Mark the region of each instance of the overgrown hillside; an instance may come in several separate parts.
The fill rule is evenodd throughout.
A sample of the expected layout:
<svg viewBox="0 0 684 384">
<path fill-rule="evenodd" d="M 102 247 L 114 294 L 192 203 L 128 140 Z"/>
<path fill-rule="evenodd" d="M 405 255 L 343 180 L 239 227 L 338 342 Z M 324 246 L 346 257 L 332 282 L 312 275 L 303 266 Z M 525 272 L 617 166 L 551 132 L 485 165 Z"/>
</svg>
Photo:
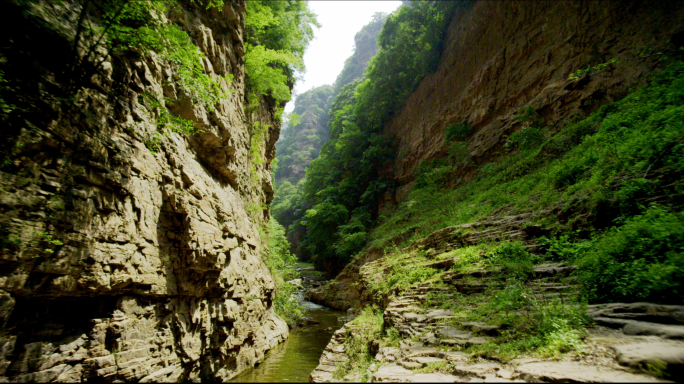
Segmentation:
<svg viewBox="0 0 684 384">
<path fill-rule="evenodd" d="M 329 140 L 328 125 L 328 115 L 331 104 L 343 86 L 361 77 L 370 60 L 376 53 L 378 49 L 376 41 L 387 15 L 382 13 L 376 13 L 372 21 L 363 27 L 355 36 L 355 51 L 345 62 L 343 69 L 332 86 L 326 85 L 309 90 L 297 96 L 293 113 L 288 120 L 288 127 L 283 133 L 277 144 L 277 150 L 278 168 L 276 172 L 276 184 L 280 185 L 285 181 L 292 185 L 284 185 L 287 191 L 305 177 L 305 170 L 309 163 L 317 157 L 322 145 Z M 285 200 L 290 192 L 279 193 Z"/>
<path fill-rule="evenodd" d="M 282 185 L 286 182 L 292 185 L 296 185 L 298 181 L 304 178 L 306 166 L 317 157 L 321 147 L 329 138 L 327 126 L 328 122 L 328 110 L 334 97 L 332 86 L 325 85 L 305 92 L 297 96 L 293 113 L 296 118 L 291 117 L 288 128 L 284 132 L 276 145 L 277 151 L 278 167 L 275 173 L 276 181 L 276 186 Z"/>
<path fill-rule="evenodd" d="M 351 307 L 360 302 L 366 309 L 330 347 L 342 345 L 345 352 L 334 358 L 338 365 L 330 377 L 345 380 L 387 379 L 397 375 L 418 381 L 423 373 L 461 377 L 497 377 L 496 381 L 511 379 L 515 375 L 494 375 L 497 370 L 515 370 L 516 377 L 539 381 L 547 377 L 599 380 L 593 370 L 601 366 L 607 381 L 650 380 L 649 376 L 619 376 L 625 371 L 611 369 L 611 357 L 634 373 L 680 380 L 683 375 L 675 357 L 684 347 L 674 341 L 682 330 L 682 319 L 673 313 L 682 309 L 684 282 L 684 63 L 676 52 L 665 69 L 653 74 L 650 84 L 545 138 L 538 117 L 528 110 L 521 111 L 520 119 L 530 124 L 506 140 L 507 152 L 480 167 L 471 181 L 453 189 L 447 181 L 454 168 L 446 159 L 423 163 L 415 187 L 404 202 L 381 217 L 381 223 L 372 233 L 366 263 L 347 267 L 335 282 L 310 294 L 316 300 Z M 518 367 L 513 359 L 523 357 L 544 361 L 571 360 L 581 364 Z M 614 351 L 605 362 L 597 361 L 601 348 Z M 409 357 L 427 353 L 437 357 L 423 362 Z M 628 335 L 651 335 L 651 349 L 646 348 L 642 338 Z M 397 370 L 393 360 L 409 355 L 399 365 L 410 370 Z M 317 381 L 328 379 L 322 370 L 313 374 Z M 623 330 L 614 335 L 597 324 Z M 421 345 L 439 345 L 441 354 Z M 363 348 L 373 345 L 378 354 Z M 349 290 L 358 290 L 358 296 L 350 295 Z M 322 364 L 334 357 L 323 357 Z"/>
</svg>

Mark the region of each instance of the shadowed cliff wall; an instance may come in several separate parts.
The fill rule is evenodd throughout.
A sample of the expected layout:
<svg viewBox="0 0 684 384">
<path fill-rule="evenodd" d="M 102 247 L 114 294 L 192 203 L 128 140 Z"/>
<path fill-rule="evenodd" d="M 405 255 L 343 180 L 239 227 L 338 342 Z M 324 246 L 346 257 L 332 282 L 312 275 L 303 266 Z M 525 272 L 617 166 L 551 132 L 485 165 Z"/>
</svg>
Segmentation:
<svg viewBox="0 0 684 384">
<path fill-rule="evenodd" d="M 232 74 L 231 94 L 211 112 L 183 97 L 182 91 L 169 85 L 172 69 L 152 55 L 123 52 L 112 55 L 87 85 L 78 91 L 70 104 L 47 98 L 20 119 L 10 119 L 14 149 L 11 161 L 0 170 L 0 222 L 4 245 L 0 255 L 0 378 L 13 381 L 73 381 L 104 380 L 179 381 L 200 379 L 228 379 L 262 359 L 265 352 L 287 337 L 287 326 L 273 311 L 275 283 L 261 257 L 262 244 L 257 227 L 268 219 L 268 212 L 261 209 L 274 197 L 269 170 L 281 124 L 273 118 L 277 106 L 263 98 L 254 112 L 245 113 L 244 48 L 244 0 L 228 1 L 220 13 L 191 5 L 165 16 L 179 23 L 206 56 L 204 71 L 217 77 Z M 203 132 L 186 138 L 175 133 L 163 138 L 156 153 L 149 149 L 149 135 L 157 129 L 154 116 L 140 104 L 141 97 L 146 91 L 181 102 L 174 112 L 191 121 Z M 251 122 L 271 125 L 257 145 L 264 162 L 250 166 Z M 46 17 L 61 18 L 73 5 L 43 4 Z M 44 88 L 59 87 L 47 66 L 39 82 Z M 38 34 L 30 41 L 41 42 Z"/>
</svg>

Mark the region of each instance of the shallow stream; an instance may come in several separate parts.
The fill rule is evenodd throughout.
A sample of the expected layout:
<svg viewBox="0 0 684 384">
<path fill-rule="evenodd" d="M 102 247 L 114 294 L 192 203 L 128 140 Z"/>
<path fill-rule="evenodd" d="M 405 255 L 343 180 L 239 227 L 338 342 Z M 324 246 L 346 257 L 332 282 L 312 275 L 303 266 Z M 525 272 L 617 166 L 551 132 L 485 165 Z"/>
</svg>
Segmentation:
<svg viewBox="0 0 684 384">
<path fill-rule="evenodd" d="M 314 318 L 319 324 L 302 327 L 298 327 L 291 331 L 287 340 L 271 350 L 267 355 L 262 363 L 250 370 L 234 378 L 230 382 L 309 382 L 309 376 L 319 363 L 320 356 L 331 338 L 334 331 L 340 328 L 346 319 L 345 313 L 305 301 L 304 306 L 310 310 L 304 315 Z"/>
</svg>

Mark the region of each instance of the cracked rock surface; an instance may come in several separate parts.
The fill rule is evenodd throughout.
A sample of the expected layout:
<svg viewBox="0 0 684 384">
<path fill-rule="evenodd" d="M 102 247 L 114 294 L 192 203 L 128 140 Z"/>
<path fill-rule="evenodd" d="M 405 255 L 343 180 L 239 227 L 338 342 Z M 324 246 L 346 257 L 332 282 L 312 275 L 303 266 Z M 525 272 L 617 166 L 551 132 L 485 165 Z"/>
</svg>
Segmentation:
<svg viewBox="0 0 684 384">
<path fill-rule="evenodd" d="M 275 283 L 261 256 L 263 247 L 257 227 L 268 218 L 268 212 L 249 208 L 269 203 L 274 198 L 269 169 L 280 127 L 274 116 L 276 106 L 263 99 L 255 112 L 244 113 L 244 0 L 227 1 L 220 14 L 190 5 L 165 17 L 178 19 L 195 44 L 205 53 L 204 71 L 218 79 L 233 75 L 232 83 L 221 83 L 231 93 L 211 111 L 189 102 L 180 91 L 169 86 L 172 69 L 153 53 L 114 55 L 102 67 L 108 70 L 92 79 L 98 85 L 78 91 L 72 110 L 58 105 L 43 106 L 46 118 L 24 127 L 19 135 L 25 149 L 0 174 L 0 223 L 3 238 L 13 242 L 0 253 L 0 381 L 115 381 L 168 382 L 205 379 L 226 380 L 259 362 L 266 352 L 288 336 L 287 325 L 273 313 Z M 188 138 L 174 133 L 162 138 L 160 149 L 153 153 L 145 144 L 149 134 L 157 129 L 154 116 L 137 101 L 146 91 L 176 100 L 174 113 L 193 121 L 202 132 Z M 271 126 L 259 144 L 264 162 L 249 170 L 250 138 L 249 123 L 256 120 Z M 44 14 L 59 19 L 66 8 L 47 4 Z"/>
</svg>

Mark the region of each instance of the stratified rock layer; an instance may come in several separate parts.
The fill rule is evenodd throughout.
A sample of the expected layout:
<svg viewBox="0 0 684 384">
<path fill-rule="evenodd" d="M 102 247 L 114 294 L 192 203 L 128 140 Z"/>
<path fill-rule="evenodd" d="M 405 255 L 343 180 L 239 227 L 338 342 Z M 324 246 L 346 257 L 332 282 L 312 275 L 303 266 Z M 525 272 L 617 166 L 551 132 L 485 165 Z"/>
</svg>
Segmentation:
<svg viewBox="0 0 684 384">
<path fill-rule="evenodd" d="M 261 241 L 257 228 L 269 215 L 257 208 L 273 199 L 269 168 L 280 126 L 273 118 L 276 106 L 263 99 L 258 110 L 248 117 L 244 111 L 244 0 L 227 3 L 220 13 L 193 6 L 166 16 L 179 20 L 198 47 L 205 53 L 204 71 L 218 78 L 233 74 L 232 84 L 223 83 L 232 93 L 212 111 L 193 104 L 169 83 L 172 71 L 157 55 L 117 54 L 102 66 L 104 71 L 92 79 L 92 86 L 80 90 L 71 108 L 57 105 L 38 107 L 53 113 L 41 125 L 27 124 L 18 137 L 24 149 L 0 175 L 0 222 L 7 245 L 0 256 L 0 381 L 52 381 L 112 380 L 169 381 L 230 378 L 263 358 L 265 352 L 287 337 L 287 325 L 273 314 L 275 283 L 261 257 Z M 156 153 L 149 150 L 148 136 L 157 129 L 154 117 L 138 101 L 147 92 L 180 101 L 175 112 L 193 121 L 203 132 L 189 138 L 173 133 L 163 139 Z M 250 121 L 271 125 L 259 147 L 265 162 L 250 167 Z M 58 18 L 67 7 L 47 5 L 44 13 Z"/>
</svg>

